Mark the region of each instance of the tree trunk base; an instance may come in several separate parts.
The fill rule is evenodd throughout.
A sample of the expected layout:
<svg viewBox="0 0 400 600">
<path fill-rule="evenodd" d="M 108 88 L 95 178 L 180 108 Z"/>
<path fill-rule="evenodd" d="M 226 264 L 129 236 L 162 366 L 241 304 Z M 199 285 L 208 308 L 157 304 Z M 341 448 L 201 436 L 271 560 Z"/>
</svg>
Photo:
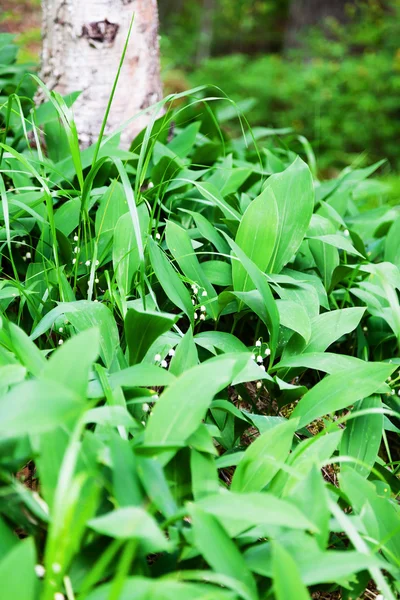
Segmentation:
<svg viewBox="0 0 400 600">
<path fill-rule="evenodd" d="M 109 134 L 140 111 L 147 108 L 162 98 L 159 61 L 158 16 L 156 0 L 42 0 L 43 12 L 43 44 L 41 78 L 47 86 L 63 95 L 76 91 L 82 92 L 72 107 L 82 147 L 87 147 L 97 140 L 127 36 L 132 16 L 134 14 L 134 24 L 126 56 L 105 132 Z M 121 134 L 121 145 L 127 149 L 132 140 L 148 123 L 149 115 L 142 115 L 127 126 Z"/>
</svg>

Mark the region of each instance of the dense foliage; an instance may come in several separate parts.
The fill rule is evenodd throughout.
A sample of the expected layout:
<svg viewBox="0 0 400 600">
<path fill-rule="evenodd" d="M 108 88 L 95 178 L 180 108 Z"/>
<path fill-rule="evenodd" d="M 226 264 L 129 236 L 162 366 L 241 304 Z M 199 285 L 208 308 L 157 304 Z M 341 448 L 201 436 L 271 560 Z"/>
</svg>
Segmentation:
<svg viewBox="0 0 400 600">
<path fill-rule="evenodd" d="M 235 117 L 235 106 L 227 100 L 204 102 L 204 90 L 191 91 L 187 105 L 177 96 L 156 106 L 151 124 L 133 143 L 130 152 L 119 149 L 117 134 L 81 152 L 70 106 L 72 100 L 45 91 L 49 100 L 35 111 L 29 98 L 19 100 L 10 82 L 10 94 L 1 100 L 2 130 L 0 180 L 0 383 L 0 579 L 5 597 L 29 600 L 162 600 L 307 599 L 316 591 L 338 591 L 348 600 L 361 596 L 366 589 L 380 591 L 386 600 L 397 598 L 400 592 L 399 457 L 398 453 L 400 306 L 399 211 L 384 204 L 373 210 L 362 210 L 384 194 L 381 184 L 371 177 L 381 166 L 343 171 L 336 179 L 319 182 L 313 152 L 306 140 L 292 140 L 299 157 L 276 131 L 264 128 L 249 129 L 242 118 L 243 135 L 231 140 L 220 126 Z"/>
</svg>

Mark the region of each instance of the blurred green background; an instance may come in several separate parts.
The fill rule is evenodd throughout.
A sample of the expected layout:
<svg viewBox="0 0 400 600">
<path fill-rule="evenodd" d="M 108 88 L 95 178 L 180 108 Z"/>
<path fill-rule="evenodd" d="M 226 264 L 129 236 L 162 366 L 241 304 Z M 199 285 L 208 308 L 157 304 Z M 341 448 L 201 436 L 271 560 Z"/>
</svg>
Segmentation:
<svg viewBox="0 0 400 600">
<path fill-rule="evenodd" d="M 165 93 L 184 90 L 199 84 L 217 84 L 233 99 L 240 102 L 251 124 L 272 127 L 291 127 L 299 134 L 306 136 L 312 144 L 320 170 L 324 176 L 334 175 L 336 170 L 348 165 L 362 166 L 387 157 L 386 178 L 397 172 L 400 166 L 399 138 L 400 130 L 400 0 L 159 0 L 161 31 L 161 54 Z M 40 0 L 2 0 L 1 31 L 16 33 L 21 47 L 18 60 L 37 62 L 40 49 Z"/>
</svg>

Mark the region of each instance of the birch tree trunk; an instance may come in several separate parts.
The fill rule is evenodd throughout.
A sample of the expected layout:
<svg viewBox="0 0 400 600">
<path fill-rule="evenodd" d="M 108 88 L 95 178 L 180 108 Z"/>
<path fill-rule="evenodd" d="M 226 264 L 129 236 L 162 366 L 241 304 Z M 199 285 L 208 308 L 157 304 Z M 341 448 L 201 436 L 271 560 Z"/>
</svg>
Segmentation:
<svg viewBox="0 0 400 600">
<path fill-rule="evenodd" d="M 74 91 L 82 92 L 72 107 L 82 147 L 86 147 L 96 141 L 122 53 L 133 12 L 135 17 L 133 30 L 108 121 L 106 133 L 113 131 L 125 121 L 141 110 L 150 106 L 162 98 L 162 88 L 160 78 L 157 0 L 42 0 L 43 16 L 43 41 L 41 77 L 48 87 L 64 95 Z M 133 121 L 121 134 L 121 145 L 126 148 L 138 133 L 147 125 L 149 116 L 145 115 Z"/>
</svg>

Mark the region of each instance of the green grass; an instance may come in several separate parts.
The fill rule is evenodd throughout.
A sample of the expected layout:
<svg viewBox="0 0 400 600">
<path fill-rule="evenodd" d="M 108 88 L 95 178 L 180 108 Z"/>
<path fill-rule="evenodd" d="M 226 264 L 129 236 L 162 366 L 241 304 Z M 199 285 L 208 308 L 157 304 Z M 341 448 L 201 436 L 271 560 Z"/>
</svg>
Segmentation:
<svg viewBox="0 0 400 600">
<path fill-rule="evenodd" d="M 81 152 L 69 100 L 49 92 L 47 103 L 30 113 L 29 88 L 19 102 L 17 75 L 11 68 L 1 105 L 0 312 L 0 579 L 5 597 L 27 600 L 165 600 L 308 599 L 313 592 L 338 593 L 349 600 L 377 588 L 386 600 L 400 597 L 399 459 L 400 227 L 399 211 L 385 202 L 388 192 L 375 178 L 381 163 L 362 169 L 346 169 L 335 179 L 320 182 L 310 145 L 287 131 L 250 129 L 241 115 L 242 137 L 230 138 L 227 131 L 237 108 L 217 88 L 209 101 L 201 88 L 179 97 L 158 104 L 167 111 L 134 140 L 129 152 L 119 149 L 115 136 Z"/>
</svg>

